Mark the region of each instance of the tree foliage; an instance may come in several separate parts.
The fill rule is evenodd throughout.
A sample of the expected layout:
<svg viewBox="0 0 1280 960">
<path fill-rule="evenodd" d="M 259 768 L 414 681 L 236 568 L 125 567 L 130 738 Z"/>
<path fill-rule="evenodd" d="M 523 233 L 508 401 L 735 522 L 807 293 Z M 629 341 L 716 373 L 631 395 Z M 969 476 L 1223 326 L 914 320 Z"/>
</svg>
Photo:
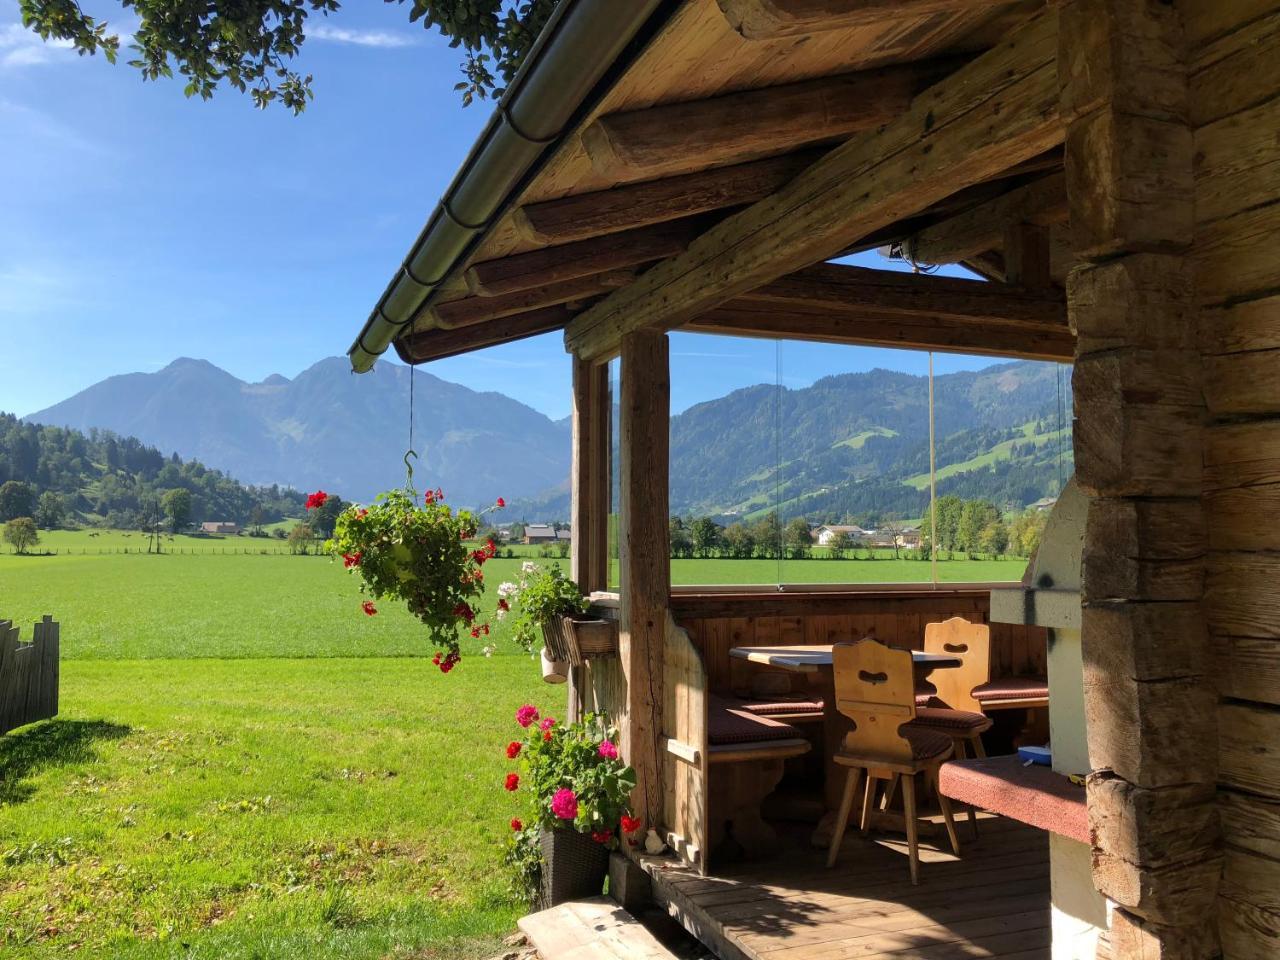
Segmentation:
<svg viewBox="0 0 1280 960">
<path fill-rule="evenodd" d="M 0 487 L 0 521 L 8 521 L 20 517 L 30 517 L 35 511 L 37 503 L 36 490 L 32 484 L 19 480 L 6 480 Z"/>
<path fill-rule="evenodd" d="M 194 3 L 187 0 L 117 0 L 123 11 L 130 11 L 139 21 L 129 45 L 134 54 L 127 62 L 149 80 L 174 77 L 175 72 L 186 80 L 184 94 L 210 100 L 221 83 L 249 95 L 260 109 L 276 102 L 298 115 L 313 96 L 312 75 L 299 73 L 291 65 L 305 41 L 308 18 L 338 13 L 341 0 L 239 0 L 233 3 Z M 448 38 L 451 46 L 463 48 L 462 79 L 456 86 L 466 106 L 476 98 L 499 97 L 516 72 L 559 0 L 384 0 L 409 8 L 409 19 Z M 85 14 L 77 0 L 18 0 L 23 24 L 46 40 L 69 41 L 82 56 L 101 52 L 109 62 L 116 63 L 122 40 L 105 19 Z"/>
<path fill-rule="evenodd" d="M 39 543 L 38 531 L 34 520 L 30 517 L 18 517 L 8 521 L 4 528 L 4 539 L 11 545 L 17 554 L 24 554 L 33 546 Z"/>
</svg>

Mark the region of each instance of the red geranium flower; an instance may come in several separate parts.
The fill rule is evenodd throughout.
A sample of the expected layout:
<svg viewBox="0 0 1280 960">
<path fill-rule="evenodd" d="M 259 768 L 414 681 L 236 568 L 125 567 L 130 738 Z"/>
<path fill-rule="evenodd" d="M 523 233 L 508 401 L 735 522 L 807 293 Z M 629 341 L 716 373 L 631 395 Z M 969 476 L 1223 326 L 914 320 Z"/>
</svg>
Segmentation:
<svg viewBox="0 0 1280 960">
<path fill-rule="evenodd" d="M 437 501 L 444 501 L 444 496 L 443 491 L 438 487 L 434 492 L 434 496 Z"/>
<path fill-rule="evenodd" d="M 523 829 L 522 821 L 517 818 L 513 818 L 510 822 L 511 830 L 518 832 Z"/>
<path fill-rule="evenodd" d="M 624 834 L 632 834 L 636 832 L 642 827 L 642 820 L 624 814 L 621 818 L 621 828 Z"/>
<path fill-rule="evenodd" d="M 593 831 L 591 835 L 593 841 L 602 845 L 607 844 L 613 838 L 613 831 L 609 828 L 602 831 Z"/>
<path fill-rule="evenodd" d="M 500 598 L 497 603 L 497 609 L 504 611 L 509 611 L 510 607 L 509 603 L 505 598 Z"/>
<path fill-rule="evenodd" d="M 506 748 L 506 754 L 508 759 L 514 759 L 519 756 L 522 749 L 522 744 L 518 741 L 511 741 Z"/>
<path fill-rule="evenodd" d="M 362 603 L 361 607 L 364 613 L 369 616 L 374 616 L 377 612 L 376 607 L 372 601 L 367 600 Z"/>
<path fill-rule="evenodd" d="M 322 490 L 318 490 L 308 496 L 305 506 L 307 510 L 322 507 L 329 498 L 328 494 Z"/>
<path fill-rule="evenodd" d="M 552 717 L 548 716 L 543 718 L 540 724 L 540 729 L 544 731 L 548 731 L 555 726 L 556 720 Z"/>
<path fill-rule="evenodd" d="M 518 789 L 520 777 L 515 773 L 508 773 L 506 776 L 504 786 L 507 791 L 512 792 Z"/>
<path fill-rule="evenodd" d="M 522 727 L 527 728 L 538 719 L 539 713 L 536 707 L 527 704 L 520 707 L 516 713 L 516 722 Z"/>
<path fill-rule="evenodd" d="M 505 499 L 499 496 L 496 501 L 496 506 L 499 508 L 505 508 L 506 504 Z"/>
<path fill-rule="evenodd" d="M 434 502 L 435 497 L 433 491 L 427 490 L 424 495 L 424 501 L 426 504 L 430 504 Z"/>
<path fill-rule="evenodd" d="M 362 557 L 362 552 L 358 551 L 353 554 L 343 554 L 344 567 L 349 568 L 357 566 L 360 564 Z"/>
<path fill-rule="evenodd" d="M 544 742 L 550 742 L 552 738 L 552 734 L 551 730 L 545 730 L 543 733 L 543 738 Z"/>
</svg>

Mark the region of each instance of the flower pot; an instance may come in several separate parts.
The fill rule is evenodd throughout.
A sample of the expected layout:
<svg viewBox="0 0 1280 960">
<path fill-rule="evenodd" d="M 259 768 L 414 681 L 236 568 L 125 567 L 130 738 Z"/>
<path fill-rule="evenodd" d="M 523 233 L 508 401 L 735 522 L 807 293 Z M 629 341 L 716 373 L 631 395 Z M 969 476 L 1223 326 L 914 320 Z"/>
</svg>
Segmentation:
<svg viewBox="0 0 1280 960">
<path fill-rule="evenodd" d="M 547 648 L 566 659 L 574 666 L 581 666 L 585 659 L 612 656 L 616 655 L 618 646 L 617 621 L 599 619 L 583 613 L 556 617 L 542 627 Z"/>
<path fill-rule="evenodd" d="M 541 899 L 543 908 L 548 908 L 564 902 L 601 895 L 608 866 L 609 849 L 595 841 L 588 835 L 569 828 L 542 829 L 539 837 L 543 860 Z"/>
<path fill-rule="evenodd" d="M 554 659 L 554 655 L 545 646 L 541 652 L 542 675 L 545 682 L 558 684 L 566 682 L 570 668 L 570 662 L 566 659 Z"/>
</svg>

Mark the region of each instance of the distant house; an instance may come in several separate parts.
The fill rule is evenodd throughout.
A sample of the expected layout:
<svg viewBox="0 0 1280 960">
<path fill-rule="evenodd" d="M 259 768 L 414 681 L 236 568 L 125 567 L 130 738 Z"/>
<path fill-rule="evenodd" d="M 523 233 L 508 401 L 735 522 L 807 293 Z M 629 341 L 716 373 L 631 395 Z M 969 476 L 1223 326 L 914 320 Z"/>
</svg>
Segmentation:
<svg viewBox="0 0 1280 960">
<path fill-rule="evenodd" d="M 821 546 L 829 546 L 838 534 L 844 533 L 852 540 L 856 541 L 866 539 L 867 531 L 856 525 L 844 525 L 834 524 L 832 525 L 820 525 L 813 530 L 816 543 Z"/>
<path fill-rule="evenodd" d="M 557 532 L 551 524 L 527 524 L 525 528 L 524 543 L 529 544 L 537 544 L 554 542 L 558 539 Z"/>
<path fill-rule="evenodd" d="M 901 529 L 897 538 L 899 546 L 906 547 L 916 547 L 920 546 L 922 537 L 921 530 L 918 526 L 909 526 Z"/>
<path fill-rule="evenodd" d="M 222 535 L 238 535 L 240 531 L 238 524 L 227 521 L 206 521 L 201 524 L 201 533 L 205 534 Z"/>
<path fill-rule="evenodd" d="M 1045 497 L 1029 505 L 1029 508 L 1038 511 L 1046 511 L 1051 510 L 1057 501 L 1057 497 Z"/>
</svg>

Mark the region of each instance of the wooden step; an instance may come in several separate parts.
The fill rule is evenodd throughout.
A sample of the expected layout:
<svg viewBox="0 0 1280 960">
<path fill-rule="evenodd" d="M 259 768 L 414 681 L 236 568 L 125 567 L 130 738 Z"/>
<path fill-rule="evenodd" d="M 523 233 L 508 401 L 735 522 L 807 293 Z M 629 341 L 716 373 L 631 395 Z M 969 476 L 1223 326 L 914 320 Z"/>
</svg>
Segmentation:
<svg viewBox="0 0 1280 960">
<path fill-rule="evenodd" d="M 646 928 L 629 913 L 606 896 L 570 902 L 522 918 L 517 924 L 544 960 L 674 960 L 674 955 L 661 945 Z"/>
</svg>

